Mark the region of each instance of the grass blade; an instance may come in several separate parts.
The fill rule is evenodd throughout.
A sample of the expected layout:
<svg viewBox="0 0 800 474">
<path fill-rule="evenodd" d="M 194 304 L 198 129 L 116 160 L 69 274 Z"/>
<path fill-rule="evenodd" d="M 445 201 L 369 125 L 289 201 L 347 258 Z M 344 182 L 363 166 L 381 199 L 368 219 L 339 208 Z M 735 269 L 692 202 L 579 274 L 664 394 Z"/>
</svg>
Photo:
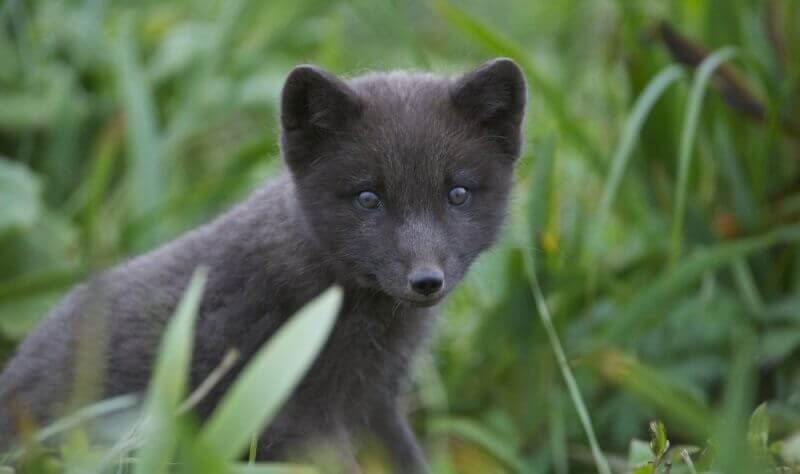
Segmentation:
<svg viewBox="0 0 800 474">
<path fill-rule="evenodd" d="M 342 298 L 342 289 L 335 287 L 328 290 L 303 308 L 281 328 L 251 361 L 217 407 L 201 434 L 201 442 L 208 446 L 214 446 L 221 457 L 228 460 L 234 460 L 246 449 L 253 435 L 259 433 L 271 420 L 310 367 L 327 338 L 334 324 Z"/>
<path fill-rule="evenodd" d="M 201 268 L 196 271 L 181 301 L 164 334 L 158 359 L 153 372 L 153 376 L 146 400 L 144 429 L 147 435 L 138 456 L 135 474 L 156 474 L 164 471 L 172 455 L 177 437 L 175 422 L 179 405 L 185 394 L 188 381 L 193 342 L 194 325 L 207 275 L 206 270 Z"/>
<path fill-rule="evenodd" d="M 610 467 L 598 444 L 589 413 L 586 407 L 576 381 L 567 361 L 566 356 L 554 326 L 539 283 L 531 245 L 524 245 L 522 250 L 527 278 L 536 302 L 538 312 L 548 337 L 557 362 L 588 440 L 596 466 L 600 474 L 611 474 Z M 532 168 L 529 180 L 537 188 L 531 191 L 531 196 L 538 196 L 529 203 L 529 227 L 534 238 L 540 230 L 538 226 L 545 222 L 546 216 L 541 204 L 548 201 L 548 196 L 540 194 L 544 192 L 549 193 L 552 187 L 548 184 L 552 177 L 554 158 L 554 148 L 551 142 L 542 147 L 543 153 Z M 530 212 L 535 209 L 541 209 L 535 214 Z"/>
<path fill-rule="evenodd" d="M 666 68 L 653 78 L 638 98 L 625 125 L 618 145 L 613 156 L 610 171 L 604 185 L 601 201 L 598 212 L 598 224 L 602 226 L 614 200 L 621 180 L 641 129 L 652 108 L 668 87 L 684 75 L 682 68 L 673 65 Z"/>
<path fill-rule="evenodd" d="M 730 47 L 721 49 L 707 57 L 701 64 L 693 82 L 688 102 L 680 141 L 676 199 L 673 215 L 671 238 L 671 259 L 674 263 L 680 255 L 682 246 L 683 222 L 687 200 L 689 175 L 693 147 L 699 124 L 701 109 L 707 86 L 715 70 L 724 63 L 736 55 L 736 50 Z"/>
<path fill-rule="evenodd" d="M 555 145 L 549 140 L 541 148 L 542 152 L 535 163 L 530 181 L 529 210 L 528 219 L 533 241 L 522 250 L 525 261 L 525 269 L 542 323 L 546 332 L 571 398 L 579 417 L 590 446 L 595 463 L 600 474 L 610 474 L 611 470 L 598 442 L 592 427 L 592 422 L 580 391 L 571 370 L 551 317 L 549 308 L 545 302 L 536 272 L 532 249 L 536 248 L 536 235 L 547 220 L 547 211 L 544 203 L 549 202 L 553 188 L 551 184 L 555 161 Z"/>
<path fill-rule="evenodd" d="M 625 125 L 618 145 L 613 156 L 610 170 L 605 182 L 595 224 L 589 234 L 586 267 L 589 271 L 589 284 L 590 292 L 594 292 L 598 268 L 594 263 L 599 245 L 600 237 L 605 226 L 622 178 L 642 127 L 655 104 L 671 84 L 683 77 L 683 70 L 679 66 L 673 65 L 666 68 L 653 78 L 638 98 Z"/>
<path fill-rule="evenodd" d="M 566 356 L 556 331 L 537 278 L 534 260 L 530 248 L 523 249 L 525 265 L 532 291 L 536 301 L 537 309 L 543 324 L 561 372 L 564 379 L 583 428 L 588 440 L 597 469 L 600 474 L 611 474 L 609 464 L 601 450 L 594 431 L 590 415 L 568 363 Z"/>
</svg>

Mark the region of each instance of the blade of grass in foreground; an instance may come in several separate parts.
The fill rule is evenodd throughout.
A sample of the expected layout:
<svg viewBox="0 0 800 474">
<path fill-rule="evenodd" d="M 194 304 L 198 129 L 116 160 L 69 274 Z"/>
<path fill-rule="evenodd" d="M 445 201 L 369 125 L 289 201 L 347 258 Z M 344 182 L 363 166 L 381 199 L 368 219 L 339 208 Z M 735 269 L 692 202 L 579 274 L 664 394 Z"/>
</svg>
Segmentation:
<svg viewBox="0 0 800 474">
<path fill-rule="evenodd" d="M 271 420 L 313 363 L 332 329 L 342 300 L 342 290 L 337 287 L 332 287 L 303 308 L 284 325 L 256 355 L 242 373 L 215 410 L 201 434 L 201 442 L 207 446 L 212 446 L 223 459 L 231 461 L 244 452 L 254 434 L 258 434 Z"/>
<path fill-rule="evenodd" d="M 200 268 L 195 273 L 180 303 L 165 332 L 152 378 L 146 401 L 144 428 L 145 432 L 144 443 L 138 453 L 138 460 L 134 473 L 139 474 L 156 474 L 164 471 L 172 456 L 177 437 L 176 418 L 179 405 L 185 394 L 187 385 L 193 344 L 194 325 L 207 275 L 206 269 Z"/>
<path fill-rule="evenodd" d="M 671 260 L 674 264 L 680 254 L 682 245 L 683 221 L 687 199 L 689 175 L 693 147 L 699 124 L 700 114 L 707 85 L 716 69 L 737 54 L 735 48 L 727 47 L 719 50 L 706 58 L 700 66 L 692 85 L 683 125 L 680 144 L 676 196 L 676 201 L 674 209 L 671 236 Z"/>
</svg>

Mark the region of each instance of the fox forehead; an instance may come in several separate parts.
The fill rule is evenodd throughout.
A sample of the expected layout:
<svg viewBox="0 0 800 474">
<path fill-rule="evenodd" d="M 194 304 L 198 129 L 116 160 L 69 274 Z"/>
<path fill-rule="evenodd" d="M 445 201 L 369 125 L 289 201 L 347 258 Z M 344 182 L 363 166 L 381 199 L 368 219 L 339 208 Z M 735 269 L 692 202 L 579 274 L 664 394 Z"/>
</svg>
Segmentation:
<svg viewBox="0 0 800 474">
<path fill-rule="evenodd" d="M 422 188 L 455 181 L 471 183 L 478 180 L 487 165 L 484 155 L 491 153 L 491 144 L 481 132 L 470 127 L 468 121 L 456 114 L 450 102 L 450 78 L 424 73 L 391 72 L 370 74 L 347 81 L 365 105 L 362 115 L 336 135 L 328 144 L 338 151 L 322 157 L 321 161 L 327 160 L 344 186 L 358 186 L 370 183 L 388 188 L 400 187 L 403 192 L 410 184 Z"/>
<path fill-rule="evenodd" d="M 404 195 L 410 192 L 439 191 L 448 184 L 493 184 L 492 176 L 510 172 L 512 163 L 519 155 L 520 124 L 525 102 L 524 80 L 517 66 L 506 59 L 489 62 L 468 73 L 456 76 L 411 72 L 371 73 L 349 79 L 342 79 L 313 66 L 299 66 L 288 76 L 282 97 L 282 146 L 285 158 L 298 184 L 307 189 L 325 184 L 340 183 L 345 192 L 357 191 L 359 186 L 382 189 L 388 194 Z"/>
<path fill-rule="evenodd" d="M 318 161 L 318 173 L 331 177 L 336 177 L 338 186 L 350 192 L 368 189 L 380 189 L 388 194 L 437 192 L 449 185 L 461 185 L 478 186 L 486 178 L 491 177 L 492 159 L 486 142 L 477 136 L 471 136 L 455 127 L 420 118 L 415 122 L 396 119 L 382 123 L 368 122 L 352 124 L 352 131 L 344 132 L 336 142 L 334 150 Z"/>
</svg>

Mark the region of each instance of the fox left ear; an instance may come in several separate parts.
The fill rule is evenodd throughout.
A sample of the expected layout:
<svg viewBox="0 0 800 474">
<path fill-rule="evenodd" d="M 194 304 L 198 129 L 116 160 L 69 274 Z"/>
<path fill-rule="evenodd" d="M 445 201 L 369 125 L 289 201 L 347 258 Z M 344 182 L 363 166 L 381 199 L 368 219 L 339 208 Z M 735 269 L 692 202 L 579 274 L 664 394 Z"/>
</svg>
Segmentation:
<svg viewBox="0 0 800 474">
<path fill-rule="evenodd" d="M 515 154 L 519 152 L 520 131 L 526 100 L 526 89 L 524 76 L 518 65 L 509 58 L 498 58 L 485 63 L 457 79 L 451 90 L 451 99 L 456 109 L 469 118 L 490 129 L 492 133 L 509 141 L 514 146 L 511 151 Z"/>
<path fill-rule="evenodd" d="M 282 92 L 281 103 L 281 119 L 284 129 L 289 130 L 305 129 L 332 130 L 341 126 L 346 122 L 359 114 L 361 107 L 360 102 L 355 93 L 346 83 L 327 71 L 312 65 L 302 65 L 294 68 L 287 78 Z"/>
</svg>

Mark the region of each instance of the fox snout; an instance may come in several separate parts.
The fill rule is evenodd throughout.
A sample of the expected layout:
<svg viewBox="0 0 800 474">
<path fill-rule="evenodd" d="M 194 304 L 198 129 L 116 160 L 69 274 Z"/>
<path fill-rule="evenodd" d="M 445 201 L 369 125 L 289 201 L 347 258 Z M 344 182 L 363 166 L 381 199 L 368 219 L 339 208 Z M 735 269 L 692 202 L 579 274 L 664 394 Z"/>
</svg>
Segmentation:
<svg viewBox="0 0 800 474">
<path fill-rule="evenodd" d="M 417 294 L 426 297 L 434 297 L 438 295 L 444 286 L 444 275 L 441 269 L 437 267 L 431 267 L 427 266 L 412 270 L 408 277 L 408 281 L 410 289 Z"/>
</svg>

